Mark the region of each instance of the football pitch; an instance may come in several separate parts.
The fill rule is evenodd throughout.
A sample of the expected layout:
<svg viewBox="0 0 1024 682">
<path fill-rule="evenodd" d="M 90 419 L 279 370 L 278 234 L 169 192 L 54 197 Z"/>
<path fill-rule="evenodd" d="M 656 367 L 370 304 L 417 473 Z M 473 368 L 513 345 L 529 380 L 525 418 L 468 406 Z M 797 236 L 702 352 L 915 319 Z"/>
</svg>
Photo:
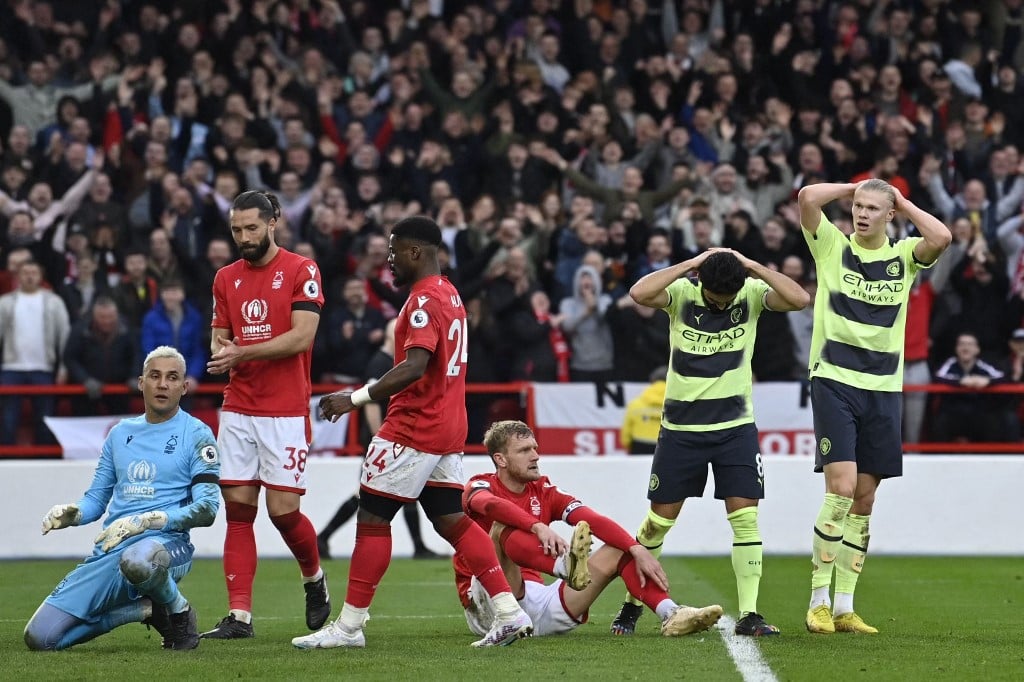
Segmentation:
<svg viewBox="0 0 1024 682">
<path fill-rule="evenodd" d="M 740 651 L 731 651 L 717 630 L 677 639 L 661 638 L 653 613 L 645 612 L 634 637 L 613 637 L 607 628 L 625 593 L 620 581 L 612 584 L 591 611 L 590 621 L 567 636 L 526 639 L 506 648 L 475 650 L 454 590 L 450 561 L 395 559 L 379 589 L 366 630 L 366 649 L 297 651 L 289 644 L 292 636 L 304 634 L 303 595 L 294 561 L 261 560 L 256 577 L 254 640 L 205 641 L 193 652 L 162 651 L 157 633 L 131 623 L 100 638 L 60 653 L 29 652 L 21 641 L 24 625 L 40 602 L 75 562 L 70 560 L 0 562 L 0 657 L 4 680 L 224 680 L 228 679 L 491 680 L 1024 680 L 1024 630 L 1020 627 L 1024 594 L 1024 562 L 1019 558 L 950 558 L 869 556 L 857 595 L 857 611 L 882 632 L 876 636 L 808 634 L 802 625 L 808 599 L 809 561 L 806 557 L 766 557 L 759 608 L 783 633 L 776 638 L 740 641 Z M 719 603 L 735 618 L 735 587 L 729 558 L 665 558 L 675 600 L 692 605 Z M 199 613 L 200 629 L 211 628 L 226 612 L 226 594 L 219 561 L 201 560 L 181 586 Z M 325 562 L 336 615 L 343 600 L 347 561 Z"/>
</svg>

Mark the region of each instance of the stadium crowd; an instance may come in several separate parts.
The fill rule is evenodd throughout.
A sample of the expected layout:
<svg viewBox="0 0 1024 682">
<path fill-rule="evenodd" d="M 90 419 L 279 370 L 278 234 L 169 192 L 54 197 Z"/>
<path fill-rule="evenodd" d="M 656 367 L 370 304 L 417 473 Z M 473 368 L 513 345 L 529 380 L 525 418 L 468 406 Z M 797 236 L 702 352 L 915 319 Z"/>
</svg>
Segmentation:
<svg viewBox="0 0 1024 682">
<path fill-rule="evenodd" d="M 728 246 L 815 289 L 810 257 L 799 227 L 796 192 L 806 184 L 882 178 L 949 225 L 955 238 L 948 254 L 916 283 L 908 318 L 906 357 L 909 383 L 923 383 L 956 352 L 958 336 L 969 331 L 991 380 L 1019 379 L 1024 355 L 1024 155 L 1024 2 L 775 0 L 348 0 L 132 0 L 97 2 L 4 0 L 0 5 L 0 203 L 2 384 L 81 383 L 90 391 L 74 409 L 78 415 L 124 408 L 99 399 L 102 384 L 135 382 L 143 356 L 162 344 L 180 348 L 194 381 L 207 381 L 213 275 L 238 255 L 226 219 L 233 198 L 248 188 L 277 193 L 283 209 L 275 234 L 279 245 L 316 260 L 324 274 L 325 310 L 314 347 L 313 381 L 359 382 L 403 299 L 387 265 L 389 228 L 402 217 L 429 213 L 443 228 L 442 266 L 468 306 L 470 327 L 469 381 L 645 380 L 667 358 L 669 335 L 665 314 L 636 304 L 626 292 L 641 276 L 716 246 Z M 758 380 L 798 380 L 805 375 L 811 328 L 811 308 L 798 313 L 763 313 L 752 367 Z M 835 202 L 828 217 L 848 234 L 852 229 L 848 203 Z M 915 232 L 913 224 L 892 223 L 893 237 Z M 8 398 L 4 420 L 17 420 L 17 405 Z M 37 416 L 53 409 L 53 401 L 39 400 Z"/>
</svg>

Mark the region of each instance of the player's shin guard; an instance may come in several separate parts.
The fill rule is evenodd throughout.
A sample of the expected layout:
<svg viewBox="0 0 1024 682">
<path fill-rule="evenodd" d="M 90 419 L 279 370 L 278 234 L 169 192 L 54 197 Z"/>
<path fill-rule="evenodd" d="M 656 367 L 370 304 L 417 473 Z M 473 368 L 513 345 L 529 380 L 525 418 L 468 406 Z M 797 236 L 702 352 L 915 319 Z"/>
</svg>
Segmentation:
<svg viewBox="0 0 1024 682">
<path fill-rule="evenodd" d="M 320 568 L 319 555 L 315 528 L 306 516 L 299 509 L 285 514 L 270 517 L 272 522 L 300 565 L 301 574 L 305 577 L 316 576 Z"/>
<path fill-rule="evenodd" d="M 827 493 L 814 525 L 811 586 L 813 591 L 822 589 L 827 590 L 831 583 L 834 564 L 843 535 L 848 512 L 854 500 L 849 498 Z"/>
<path fill-rule="evenodd" d="M 498 562 L 493 543 L 487 533 L 467 516 L 463 516 L 454 526 L 446 537 L 454 549 L 462 558 L 464 564 L 472 573 L 491 597 L 503 593 L 510 593 L 511 589 Z"/>
<path fill-rule="evenodd" d="M 844 530 L 842 542 L 838 550 L 835 569 L 836 573 L 836 583 L 835 587 L 836 597 L 834 615 L 840 615 L 853 611 L 853 594 L 866 557 L 869 540 L 869 515 L 848 514 Z"/>
<path fill-rule="evenodd" d="M 391 525 L 385 524 L 357 523 L 355 544 L 351 560 L 345 604 L 358 609 L 365 609 L 369 607 L 376 590 L 390 563 L 392 552 L 392 544 Z"/>
<path fill-rule="evenodd" d="M 763 548 L 758 526 L 758 508 L 754 506 L 736 510 L 726 517 L 733 529 L 732 563 L 737 585 L 739 609 L 741 615 L 757 611 L 757 602 L 762 569 Z"/>
<path fill-rule="evenodd" d="M 554 575 L 555 557 L 544 554 L 544 550 L 533 533 L 507 527 L 501 536 L 501 543 L 505 553 L 511 561 L 522 567 L 531 568 L 549 575 Z"/>
<path fill-rule="evenodd" d="M 660 556 L 665 538 L 669 531 L 676 523 L 675 519 L 670 519 L 659 516 L 649 509 L 636 535 L 637 541 L 649 550 L 656 558 Z M 631 594 L 626 600 L 635 604 L 643 603 Z"/>
<path fill-rule="evenodd" d="M 646 579 L 646 583 L 642 588 L 639 574 L 636 567 L 636 562 L 630 554 L 626 553 L 620 559 L 617 568 L 618 574 L 626 585 L 630 595 L 638 603 L 642 603 L 656 613 L 658 605 L 670 598 L 669 594 L 650 579 Z"/>
<path fill-rule="evenodd" d="M 227 525 L 224 547 L 223 565 L 227 588 L 230 609 L 247 612 L 252 612 L 252 590 L 257 562 L 257 553 L 253 526 L 257 513 L 257 507 L 230 501 L 225 501 Z"/>
</svg>

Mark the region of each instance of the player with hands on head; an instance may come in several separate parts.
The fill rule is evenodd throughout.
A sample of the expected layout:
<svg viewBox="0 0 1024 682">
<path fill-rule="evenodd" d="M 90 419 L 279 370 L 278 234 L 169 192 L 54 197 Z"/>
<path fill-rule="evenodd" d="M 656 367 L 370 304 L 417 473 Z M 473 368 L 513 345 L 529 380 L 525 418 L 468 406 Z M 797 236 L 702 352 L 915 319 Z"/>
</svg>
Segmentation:
<svg viewBox="0 0 1024 682">
<path fill-rule="evenodd" d="M 213 524 L 219 505 L 219 457 L 214 437 L 209 427 L 180 408 L 180 401 L 187 391 L 185 359 L 176 349 L 162 345 L 147 355 L 138 384 L 145 406 L 144 415 L 122 420 L 107 434 L 91 485 L 78 502 L 53 506 L 43 519 L 42 533 L 93 522 L 107 511 L 105 526 L 96 538 L 93 553 L 63 579 L 32 616 L 24 631 L 25 642 L 32 650 L 60 650 L 85 642 L 126 623 L 141 622 L 153 626 L 162 637 L 163 649 L 190 650 L 199 646 L 196 613 L 176 585 L 190 571 L 193 548 L 188 534 L 191 528 Z"/>
<path fill-rule="evenodd" d="M 939 220 L 913 204 L 891 185 L 878 178 L 854 184 L 822 183 L 805 186 L 798 194 L 801 228 L 816 264 L 818 292 L 815 303 L 809 367 L 816 444 L 815 471 L 824 473 L 826 493 L 813 527 L 811 597 L 805 623 L 810 632 L 824 634 L 843 632 L 877 634 L 853 609 L 853 594 L 867 554 L 870 516 L 881 479 L 902 476 L 902 397 L 905 331 L 908 301 L 917 272 L 934 264 L 953 239 L 950 230 Z M 836 200 L 852 200 L 853 235 L 847 237 L 823 214 L 822 207 Z M 890 238 L 886 228 L 898 213 L 910 221 L 920 235 L 897 240 Z M 835 577 L 835 610 L 829 595 L 834 571 Z"/>
<path fill-rule="evenodd" d="M 221 485 L 227 520 L 223 563 L 230 613 L 202 636 L 209 639 L 233 639 L 253 637 L 252 596 L 257 557 L 254 528 L 261 486 L 266 489 L 266 506 L 270 519 L 298 563 L 305 596 L 305 618 L 308 629 L 316 630 L 330 617 L 331 607 L 325 576 L 321 568 L 315 528 L 299 507 L 306 490 L 306 461 L 310 441 L 311 351 L 324 300 L 319 269 L 315 261 L 281 248 L 273 241 L 282 210 L 275 194 L 249 190 L 235 197 L 230 213 L 230 229 L 242 258 L 219 269 L 214 277 L 211 357 L 206 369 L 212 374 L 229 373 L 218 431 L 218 446 L 223 454 Z"/>
<path fill-rule="evenodd" d="M 589 608 L 616 576 L 621 576 L 630 593 L 660 616 L 662 635 L 680 636 L 712 628 L 723 613 L 718 604 L 700 608 L 678 605 L 668 595 L 668 580 L 658 560 L 613 520 L 600 514 L 556 486 L 540 473 L 537 441 L 531 429 L 523 422 L 510 420 L 494 423 L 483 439 L 497 471 L 471 477 L 462 496 L 466 513 L 490 534 L 514 594 L 533 622 L 536 636 L 567 633 L 587 620 Z M 454 561 L 458 592 L 471 630 L 477 634 L 486 633 L 494 617 L 493 605 L 478 581 L 468 572 L 458 556 Z M 573 527 L 572 539 L 567 543 L 548 525 L 559 519 Z M 590 555 L 592 534 L 607 543 Z M 545 586 L 541 573 L 559 578 Z"/>
<path fill-rule="evenodd" d="M 365 646 L 364 628 L 370 604 L 390 562 L 392 552 L 391 521 L 404 504 L 418 499 L 437 532 L 451 544 L 469 571 L 479 579 L 495 604 L 496 616 L 489 631 L 472 645 L 482 647 L 510 644 L 532 633 L 533 624 L 514 597 L 486 533 L 462 512 L 462 491 L 466 479 L 462 459 L 468 427 L 466 410 L 467 314 L 457 290 L 440 272 L 437 252 L 443 241 L 440 226 L 428 217 L 414 216 L 399 221 L 391 231 L 388 261 L 397 287 L 409 287 L 409 296 L 398 315 L 395 330 L 395 365 L 376 382 L 351 391 L 335 392 L 320 399 L 322 416 L 331 420 L 370 402 L 390 397 L 384 421 L 369 445 L 362 469 L 356 535 L 345 602 L 338 619 L 314 634 L 292 639 L 293 646 L 304 649 Z"/>
<path fill-rule="evenodd" d="M 636 538 L 657 556 L 686 499 L 703 496 L 710 465 L 715 478 L 715 497 L 724 501 L 727 518 L 733 531 L 732 560 L 738 595 L 739 617 L 734 629 L 739 636 L 777 635 L 780 629 L 767 623 L 756 609 L 764 554 L 758 524 L 758 503 L 764 496 L 764 472 L 753 411 L 751 362 L 759 315 L 765 310 L 781 312 L 800 310 L 809 304 L 809 294 L 794 280 L 730 249 L 712 248 L 690 259 L 643 276 L 628 292 L 637 304 L 667 311 L 671 322 L 669 368 L 660 430 L 652 463 L 648 492 L 650 507 Z M 615 634 L 632 634 L 642 610 L 635 599 L 625 601 L 610 630 Z M 696 271 L 699 279 L 693 282 L 685 276 Z"/>
</svg>

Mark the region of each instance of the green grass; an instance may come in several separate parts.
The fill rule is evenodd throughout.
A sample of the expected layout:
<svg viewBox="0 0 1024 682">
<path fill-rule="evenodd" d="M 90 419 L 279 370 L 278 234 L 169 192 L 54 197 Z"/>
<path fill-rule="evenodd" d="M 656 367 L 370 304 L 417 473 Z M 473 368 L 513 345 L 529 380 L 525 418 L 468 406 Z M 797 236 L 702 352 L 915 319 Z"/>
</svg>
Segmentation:
<svg viewBox="0 0 1024 682">
<path fill-rule="evenodd" d="M 132 624 L 60 654 L 28 652 L 22 641 L 22 628 L 37 606 L 74 562 L 68 561 L 0 562 L 0 679 L 45 681 L 115 678 L 133 680 L 232 679 L 487 680 L 741 680 L 720 636 L 714 631 L 673 641 L 659 637 L 655 618 L 648 612 L 641 620 L 636 636 L 613 638 L 607 628 L 624 594 L 620 582 L 612 585 L 591 611 L 591 621 L 568 636 L 529 639 L 503 649 L 474 650 L 454 591 L 449 562 L 395 560 L 382 584 L 372 609 L 365 650 L 295 651 L 289 638 L 305 633 L 302 594 L 294 561 L 261 561 L 255 582 L 256 639 L 224 642 L 204 641 L 196 652 L 161 651 L 157 634 Z M 858 612 L 883 632 L 877 636 L 812 636 L 802 628 L 810 577 L 807 558 L 767 557 L 759 609 L 782 630 L 782 636 L 758 642 L 763 655 L 779 680 L 1024 680 L 1024 635 L 1021 628 L 1021 602 L 1024 596 L 1024 563 L 1018 558 L 926 558 L 870 557 L 857 597 Z M 668 558 L 665 563 L 678 602 L 700 605 L 719 601 L 729 612 L 736 607 L 730 559 L 726 558 Z M 226 596 L 219 561 L 199 561 L 181 586 L 200 613 L 200 628 L 210 628 L 226 611 Z M 343 598 L 347 563 L 333 560 L 326 565 L 337 611 Z"/>
</svg>

